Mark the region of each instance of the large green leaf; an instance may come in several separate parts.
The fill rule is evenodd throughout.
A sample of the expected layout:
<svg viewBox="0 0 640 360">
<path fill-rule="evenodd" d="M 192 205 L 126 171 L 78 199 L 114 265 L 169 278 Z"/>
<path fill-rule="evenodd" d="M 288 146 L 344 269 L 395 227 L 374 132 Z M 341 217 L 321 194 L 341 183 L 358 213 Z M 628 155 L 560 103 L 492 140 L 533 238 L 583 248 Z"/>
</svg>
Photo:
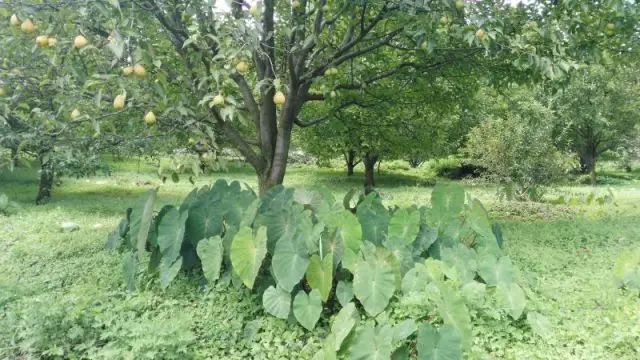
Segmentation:
<svg viewBox="0 0 640 360">
<path fill-rule="evenodd" d="M 463 348 L 467 349 L 470 347 L 472 338 L 472 331 L 470 314 L 458 289 L 447 283 L 437 283 L 440 291 L 440 297 L 437 303 L 437 310 L 445 325 L 453 326 L 460 338 Z"/>
<path fill-rule="evenodd" d="M 415 208 L 403 208 L 396 211 L 391 218 L 388 227 L 388 239 L 399 242 L 405 245 L 410 245 L 416 240 L 420 227 L 420 212 Z"/>
<path fill-rule="evenodd" d="M 488 286 L 496 286 L 500 283 L 512 283 L 514 276 L 514 268 L 510 259 L 508 256 L 503 256 L 498 260 L 491 253 L 483 253 L 478 258 L 478 273 Z"/>
<path fill-rule="evenodd" d="M 339 302 L 343 307 L 350 303 L 354 296 L 351 282 L 343 281 L 339 281 L 336 288 L 336 296 Z"/>
<path fill-rule="evenodd" d="M 174 207 L 166 209 L 157 227 L 157 240 L 162 256 L 162 258 L 171 263 L 175 262 L 180 255 L 180 251 L 183 242 L 185 230 L 185 223 L 189 213 L 182 213 Z"/>
<path fill-rule="evenodd" d="M 417 329 L 416 322 L 412 319 L 407 319 L 397 324 L 393 327 L 393 344 L 397 344 L 405 340 L 415 333 Z"/>
<path fill-rule="evenodd" d="M 263 261 L 267 253 L 266 243 L 267 241 L 266 228 L 260 227 L 254 237 L 251 227 L 242 227 L 235 236 L 231 244 L 230 257 L 233 268 L 233 270 L 248 288 L 252 289 L 256 278 L 258 274 Z"/>
<path fill-rule="evenodd" d="M 474 280 L 478 269 L 477 262 L 477 253 L 473 250 L 461 244 L 453 248 L 443 248 L 441 252 L 441 260 L 446 264 L 455 269 L 459 277 L 459 279 L 463 284 Z"/>
<path fill-rule="evenodd" d="M 376 245 L 381 245 L 387 236 L 388 226 L 390 217 L 389 213 L 375 193 L 371 193 L 358 206 L 356 214 L 361 225 L 363 241 L 368 241 Z"/>
<path fill-rule="evenodd" d="M 462 187 L 455 183 L 438 183 L 434 188 L 431 195 L 431 199 L 432 209 L 431 214 L 437 225 L 445 225 L 452 219 L 458 216 L 462 211 L 464 207 L 464 191 Z"/>
<path fill-rule="evenodd" d="M 487 239 L 491 239 L 492 241 L 496 242 L 495 236 L 493 232 L 491 224 L 487 213 L 480 201 L 475 198 L 471 203 L 468 210 L 466 214 L 466 218 L 471 228 L 479 235 Z"/>
<path fill-rule="evenodd" d="M 340 219 L 335 219 L 335 223 L 340 224 L 340 236 L 342 237 L 343 243 L 345 248 L 348 248 L 354 252 L 358 252 L 362 243 L 362 228 L 357 218 L 351 212 L 344 210 L 339 214 Z"/>
<path fill-rule="evenodd" d="M 162 258 L 160 262 L 159 268 L 160 274 L 160 283 L 162 288 L 165 289 L 177 275 L 181 268 L 183 263 L 183 257 L 179 257 L 174 261 L 172 261 L 167 258 Z"/>
<path fill-rule="evenodd" d="M 396 275 L 392 267 L 385 262 L 375 259 L 369 259 L 359 263 L 354 274 L 353 283 L 353 290 L 356 297 L 362 304 L 366 312 L 371 316 L 375 316 L 384 310 L 387 306 L 396 289 Z"/>
<path fill-rule="evenodd" d="M 354 344 L 350 347 L 349 360 L 386 360 L 390 359 L 393 348 L 392 340 L 393 338 L 393 330 L 391 326 L 385 325 L 380 325 L 375 328 L 372 324 L 368 324 L 357 330 Z"/>
<path fill-rule="evenodd" d="M 219 235 L 214 237 L 200 241 L 197 247 L 197 253 L 201 261 L 203 272 L 206 279 L 211 283 L 215 282 L 219 279 L 220 273 L 224 252 L 222 239 Z"/>
<path fill-rule="evenodd" d="M 131 213 L 130 232 L 130 240 L 137 251 L 138 260 L 142 259 L 145 252 L 146 244 L 153 217 L 153 210 L 157 196 L 157 188 L 148 191 L 145 193 L 138 203 L 138 205 L 134 207 Z"/>
<path fill-rule="evenodd" d="M 412 269 L 407 272 L 404 276 L 402 280 L 401 289 L 403 294 L 409 294 L 413 292 L 423 292 L 426 290 L 428 283 L 432 280 L 426 267 L 426 266 L 420 263 L 416 263 Z"/>
<path fill-rule="evenodd" d="M 217 235 L 221 235 L 223 228 L 223 221 L 224 209 L 220 206 L 219 195 L 214 194 L 210 191 L 199 195 L 197 200 L 191 204 L 189 209 L 186 229 L 186 237 L 195 247 L 200 240 L 212 237 Z"/>
<path fill-rule="evenodd" d="M 279 286 L 285 290 L 290 291 L 296 286 L 303 277 L 309 264 L 309 259 L 305 244 L 301 238 L 286 236 L 277 241 L 272 260 L 272 266 L 273 272 Z"/>
<path fill-rule="evenodd" d="M 524 310 L 526 303 L 525 295 L 520 286 L 515 283 L 498 283 L 496 290 L 496 296 L 504 310 L 515 320 L 518 320 L 521 316 Z"/>
<path fill-rule="evenodd" d="M 127 288 L 130 292 L 135 290 L 136 286 L 136 278 L 138 265 L 138 261 L 136 256 L 134 252 L 126 251 L 123 257 L 123 275 L 125 282 Z"/>
<path fill-rule="evenodd" d="M 536 312 L 527 312 L 527 322 L 531 328 L 534 333 L 538 335 L 544 339 L 548 339 L 553 335 L 553 331 L 552 326 L 549 320 L 544 316 Z"/>
<path fill-rule="evenodd" d="M 325 254 L 325 256 L 322 260 L 318 255 L 313 255 L 311 258 L 307 269 L 306 276 L 307 281 L 310 287 L 314 289 L 318 289 L 321 295 L 322 300 L 326 302 L 329 296 L 333 282 L 333 258 L 332 254 Z"/>
<path fill-rule="evenodd" d="M 291 306 L 291 294 L 283 289 L 271 286 L 267 288 L 263 294 L 263 305 L 266 312 L 276 317 L 283 319 L 287 319 L 289 315 Z"/>
<path fill-rule="evenodd" d="M 335 343 L 335 351 L 338 351 L 341 347 L 343 342 L 351 332 L 360 319 L 358 311 L 353 303 L 349 303 L 341 309 L 339 313 L 336 316 L 331 326 L 331 333 L 334 337 Z"/>
<path fill-rule="evenodd" d="M 459 335 L 454 327 L 446 325 L 442 326 L 438 331 L 429 323 L 420 324 L 418 331 L 417 344 L 418 360 L 462 360 L 462 355 L 461 340 Z"/>
<path fill-rule="evenodd" d="M 295 317 L 300 324 L 308 330 L 313 330 L 322 312 L 322 302 L 320 294 L 317 289 L 313 289 L 308 295 L 304 290 L 300 290 L 295 297 L 293 304 L 293 312 Z"/>
</svg>

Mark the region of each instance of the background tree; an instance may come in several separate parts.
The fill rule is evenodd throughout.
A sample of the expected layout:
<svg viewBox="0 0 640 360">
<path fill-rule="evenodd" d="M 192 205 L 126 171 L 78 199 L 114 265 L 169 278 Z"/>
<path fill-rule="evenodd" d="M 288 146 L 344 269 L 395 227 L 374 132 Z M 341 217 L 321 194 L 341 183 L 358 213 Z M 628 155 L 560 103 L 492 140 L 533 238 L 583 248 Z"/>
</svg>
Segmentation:
<svg viewBox="0 0 640 360">
<path fill-rule="evenodd" d="M 559 121 L 556 129 L 561 146 L 577 155 L 580 163 L 580 172 L 590 175 L 592 185 L 596 183 L 596 165 L 598 157 L 606 151 L 612 151 L 628 149 L 632 147 L 632 141 L 638 137 L 640 120 L 640 73 L 636 67 L 626 66 L 603 66 L 593 65 L 584 68 L 574 75 L 566 88 L 562 89 L 553 99 L 557 116 Z"/>
</svg>

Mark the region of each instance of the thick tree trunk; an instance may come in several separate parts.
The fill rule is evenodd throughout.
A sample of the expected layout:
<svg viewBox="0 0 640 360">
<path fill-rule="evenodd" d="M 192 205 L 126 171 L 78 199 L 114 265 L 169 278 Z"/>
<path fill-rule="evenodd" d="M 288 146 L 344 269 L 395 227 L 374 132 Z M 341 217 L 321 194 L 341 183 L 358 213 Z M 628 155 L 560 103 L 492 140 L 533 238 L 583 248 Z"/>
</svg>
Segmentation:
<svg viewBox="0 0 640 360">
<path fill-rule="evenodd" d="M 356 160 L 356 154 L 354 150 L 350 150 L 346 152 L 345 151 L 344 156 L 347 168 L 347 174 L 348 176 L 352 176 L 354 174 L 354 170 L 355 166 L 360 162 Z"/>
<path fill-rule="evenodd" d="M 53 165 L 50 160 L 45 158 L 44 156 L 40 156 L 39 159 L 41 164 L 40 177 L 39 187 L 38 194 L 36 200 L 36 204 L 39 205 L 45 204 L 49 201 L 54 183 L 54 178 L 55 174 L 54 170 Z"/>
<path fill-rule="evenodd" d="M 363 162 L 365 169 L 364 182 L 364 186 L 365 194 L 372 192 L 375 185 L 374 175 L 375 171 L 375 165 L 378 161 L 379 157 L 377 153 L 373 152 L 367 152 L 363 158 Z"/>
<path fill-rule="evenodd" d="M 581 173 L 590 175 L 590 182 L 592 185 L 596 185 L 597 181 L 596 165 L 597 159 L 597 155 L 596 150 L 590 147 L 590 148 L 583 151 L 579 155 L 580 169 Z"/>
</svg>

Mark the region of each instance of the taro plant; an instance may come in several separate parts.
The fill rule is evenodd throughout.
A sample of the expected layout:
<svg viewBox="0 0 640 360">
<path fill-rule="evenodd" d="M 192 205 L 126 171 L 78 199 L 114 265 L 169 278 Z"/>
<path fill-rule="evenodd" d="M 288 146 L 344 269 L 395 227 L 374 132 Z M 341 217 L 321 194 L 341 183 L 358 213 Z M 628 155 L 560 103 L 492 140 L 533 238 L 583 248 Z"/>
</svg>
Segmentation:
<svg viewBox="0 0 640 360">
<path fill-rule="evenodd" d="M 238 182 L 227 183 L 221 180 L 211 186 L 193 190 L 179 207 L 167 206 L 154 213 L 157 190 L 148 191 L 136 206 L 127 210 L 126 216 L 108 238 L 108 248 L 122 248 L 125 283 L 130 290 L 135 289 L 141 263 L 148 260 L 147 272 L 159 275 L 160 286 L 166 288 L 181 270 L 197 270 L 212 284 L 229 278 L 245 286 L 261 297 L 265 312 L 279 318 L 294 320 L 311 331 L 321 318 L 337 313 L 331 324 L 331 331 L 316 358 L 323 359 L 346 357 L 355 359 L 388 358 L 393 354 L 413 353 L 424 359 L 459 358 L 470 348 L 472 337 L 471 318 L 468 306 L 490 303 L 492 316 L 519 320 L 526 308 L 526 295 L 519 283 L 518 273 L 508 256 L 501 254 L 502 237 L 499 226 L 491 224 L 480 201 L 465 198 L 464 190 L 456 185 L 439 185 L 434 188 L 430 206 L 398 208 L 386 208 L 375 192 L 360 198 L 356 207 L 351 208 L 351 194 L 340 203 L 327 191 L 274 187 L 261 198 Z M 391 303 L 417 301 L 421 305 L 405 316 L 390 317 Z"/>
<path fill-rule="evenodd" d="M 614 277 L 616 282 L 619 287 L 625 288 L 640 294 L 640 248 L 636 249 L 631 249 L 623 251 L 616 260 L 613 270 Z"/>
</svg>

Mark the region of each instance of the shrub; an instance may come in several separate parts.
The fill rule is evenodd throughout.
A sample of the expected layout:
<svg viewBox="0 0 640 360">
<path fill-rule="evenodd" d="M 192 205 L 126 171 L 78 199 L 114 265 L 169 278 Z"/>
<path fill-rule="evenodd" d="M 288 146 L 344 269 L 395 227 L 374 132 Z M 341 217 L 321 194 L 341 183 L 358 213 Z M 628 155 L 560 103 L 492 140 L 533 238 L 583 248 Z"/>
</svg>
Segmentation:
<svg viewBox="0 0 640 360">
<path fill-rule="evenodd" d="M 7 216 L 12 214 L 16 212 L 18 208 L 18 205 L 14 202 L 9 200 L 8 196 L 4 193 L 0 193 L 0 215 L 5 215 Z"/>
<path fill-rule="evenodd" d="M 460 358 L 472 341 L 470 306 L 504 318 L 521 319 L 526 306 L 526 295 L 519 283 L 518 272 L 501 250 L 502 237 L 499 226 L 491 224 L 481 203 L 470 199 L 466 204 L 464 190 L 456 185 L 439 185 L 433 190 L 431 206 L 387 209 L 375 193 L 362 198 L 354 209 L 350 208 L 351 196 L 338 203 L 329 191 L 274 187 L 262 199 L 236 182 L 230 183 L 220 180 L 212 186 L 193 190 L 179 207 L 165 206 L 157 213 L 153 212 L 157 190 L 148 191 L 108 237 L 108 248 L 122 248 L 125 283 L 131 291 L 136 288 L 140 264 L 150 255 L 146 272 L 159 275 L 160 287 L 167 287 L 181 270 L 197 270 L 210 282 L 243 284 L 261 298 L 264 310 L 275 317 L 294 321 L 311 331 L 321 318 L 337 313 L 318 358 L 335 358 L 337 352 L 355 358 L 388 358 L 416 348 L 421 355 L 443 350 L 451 353 L 453 359 Z M 392 316 L 386 311 L 393 303 L 418 299 L 422 305 L 418 309 Z"/>
<path fill-rule="evenodd" d="M 433 166 L 436 176 L 454 180 L 460 180 L 466 178 L 476 178 L 482 176 L 487 170 L 486 168 L 477 164 L 470 160 L 458 159 L 454 157 L 450 157 L 445 159 L 439 159 Z"/>
<path fill-rule="evenodd" d="M 640 249 L 635 249 L 633 250 L 627 250 L 620 254 L 616 261 L 613 271 L 617 284 L 620 287 L 629 289 L 636 292 L 640 292 Z"/>
<path fill-rule="evenodd" d="M 489 178 L 501 184 L 505 196 L 510 199 L 539 201 L 543 196 L 543 185 L 548 185 L 559 179 L 570 167 L 570 157 L 563 154 L 557 150 L 552 141 L 551 128 L 539 123 L 535 124 L 524 119 L 515 113 L 509 113 L 502 117 L 491 117 L 473 129 L 470 133 L 465 151 L 487 169 Z"/>
</svg>

